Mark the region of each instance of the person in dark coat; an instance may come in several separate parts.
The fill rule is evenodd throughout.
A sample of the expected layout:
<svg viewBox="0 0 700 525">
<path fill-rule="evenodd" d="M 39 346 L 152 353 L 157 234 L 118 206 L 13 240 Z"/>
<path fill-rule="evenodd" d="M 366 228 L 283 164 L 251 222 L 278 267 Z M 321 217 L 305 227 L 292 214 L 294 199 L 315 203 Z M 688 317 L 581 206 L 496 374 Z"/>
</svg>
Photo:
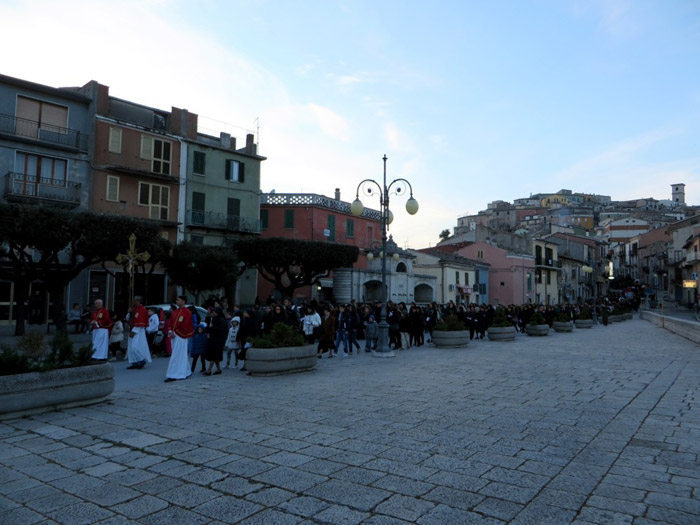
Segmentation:
<svg viewBox="0 0 700 525">
<path fill-rule="evenodd" d="M 212 370 L 215 364 L 217 369 L 213 374 L 221 374 L 220 364 L 223 359 L 223 349 L 227 338 L 228 332 L 227 326 L 223 311 L 220 307 L 215 307 L 210 314 L 210 323 L 206 330 L 208 336 L 205 357 L 209 364 L 205 375 L 212 375 Z"/>
<path fill-rule="evenodd" d="M 249 341 L 258 336 L 258 325 L 256 320 L 255 313 L 251 310 L 246 310 L 243 315 L 236 339 L 239 343 L 240 347 L 239 357 L 239 361 L 242 365 L 241 371 L 246 371 L 245 362 L 247 350 L 250 345 Z"/>
</svg>

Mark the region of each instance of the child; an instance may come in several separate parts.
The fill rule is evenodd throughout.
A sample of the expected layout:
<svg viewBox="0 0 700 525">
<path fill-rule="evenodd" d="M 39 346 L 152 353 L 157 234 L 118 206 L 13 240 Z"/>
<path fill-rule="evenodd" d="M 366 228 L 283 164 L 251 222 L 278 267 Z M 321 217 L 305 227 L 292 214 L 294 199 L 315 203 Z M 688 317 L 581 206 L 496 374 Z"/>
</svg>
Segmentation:
<svg viewBox="0 0 700 525">
<path fill-rule="evenodd" d="M 110 342 L 109 349 L 113 354 L 113 358 L 110 359 L 110 361 L 116 361 L 118 357 L 117 352 L 121 352 L 122 348 L 121 346 L 123 341 L 124 328 L 123 324 L 118 315 L 113 312 L 110 312 L 111 318 L 115 321 L 110 334 Z"/>
<path fill-rule="evenodd" d="M 378 324 L 375 319 L 374 315 L 369 315 L 368 319 L 365 323 L 365 352 L 371 352 L 372 348 L 376 350 L 378 342 Z"/>
<path fill-rule="evenodd" d="M 191 372 L 195 372 L 196 365 L 199 358 L 201 358 L 201 372 L 205 372 L 205 354 L 207 343 L 206 324 L 203 322 L 197 326 L 197 329 L 192 339 L 192 347 L 190 353 L 191 358 L 192 356 Z"/>
<path fill-rule="evenodd" d="M 225 368 L 230 368 L 231 355 L 235 352 L 235 361 L 234 368 L 238 367 L 240 343 L 237 340 L 240 322 L 240 318 L 236 316 L 231 319 L 231 326 L 229 330 L 226 342 L 224 346 L 227 352 L 227 360 Z"/>
</svg>

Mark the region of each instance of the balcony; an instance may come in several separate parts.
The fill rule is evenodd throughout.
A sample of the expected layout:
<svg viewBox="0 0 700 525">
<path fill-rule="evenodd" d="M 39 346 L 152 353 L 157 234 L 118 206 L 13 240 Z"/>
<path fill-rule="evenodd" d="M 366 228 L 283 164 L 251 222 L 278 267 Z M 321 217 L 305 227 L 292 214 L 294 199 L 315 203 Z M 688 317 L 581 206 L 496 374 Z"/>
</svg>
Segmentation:
<svg viewBox="0 0 700 525">
<path fill-rule="evenodd" d="M 5 175 L 4 196 L 8 202 L 39 203 L 43 202 L 66 208 L 75 208 L 81 205 L 81 184 L 68 181 L 60 181 L 19 173 L 9 172 Z"/>
<path fill-rule="evenodd" d="M 0 134 L 9 135 L 18 138 L 26 139 L 72 151 L 76 151 L 87 152 L 89 135 L 79 132 L 81 131 L 41 123 L 4 114 L 0 114 Z"/>
<path fill-rule="evenodd" d="M 261 229 L 261 224 L 259 220 L 213 212 L 189 210 L 186 217 L 186 225 L 192 227 L 196 227 L 223 230 L 250 233 L 260 233 Z"/>
<path fill-rule="evenodd" d="M 562 262 L 559 260 L 555 260 L 548 258 L 536 257 L 535 265 L 541 267 L 551 268 L 556 269 L 562 269 Z"/>
<path fill-rule="evenodd" d="M 700 261 L 700 252 L 691 251 L 687 251 L 685 259 L 686 263 L 693 263 L 699 261 Z"/>
</svg>

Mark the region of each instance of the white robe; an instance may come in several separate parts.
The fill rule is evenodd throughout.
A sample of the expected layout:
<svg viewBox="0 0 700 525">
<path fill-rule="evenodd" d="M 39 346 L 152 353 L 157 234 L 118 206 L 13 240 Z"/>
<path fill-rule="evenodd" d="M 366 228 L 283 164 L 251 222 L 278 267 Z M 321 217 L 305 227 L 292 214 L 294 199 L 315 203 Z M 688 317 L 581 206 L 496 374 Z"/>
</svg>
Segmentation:
<svg viewBox="0 0 700 525">
<path fill-rule="evenodd" d="M 172 353 L 166 374 L 166 378 L 177 379 L 185 379 L 191 375 L 191 371 L 188 356 L 188 339 L 179 336 L 175 334 L 171 341 L 172 345 Z"/>
<path fill-rule="evenodd" d="M 92 332 L 92 344 L 93 350 L 92 359 L 108 359 L 109 339 L 109 330 L 105 328 L 94 328 Z"/>
<path fill-rule="evenodd" d="M 135 337 L 128 337 L 127 350 L 129 363 L 133 364 L 138 362 L 145 361 L 149 363 L 152 362 L 151 355 L 146 336 L 145 327 L 134 327 L 130 332 L 135 333 Z"/>
</svg>

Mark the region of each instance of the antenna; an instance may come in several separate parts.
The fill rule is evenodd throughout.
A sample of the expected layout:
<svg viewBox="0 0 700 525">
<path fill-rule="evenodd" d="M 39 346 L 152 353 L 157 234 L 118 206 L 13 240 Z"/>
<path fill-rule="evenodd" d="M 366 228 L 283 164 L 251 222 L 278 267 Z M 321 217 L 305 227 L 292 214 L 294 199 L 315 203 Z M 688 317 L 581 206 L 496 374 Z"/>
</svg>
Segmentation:
<svg viewBox="0 0 700 525">
<path fill-rule="evenodd" d="M 256 118 L 254 121 L 256 125 L 256 130 L 257 142 L 259 146 L 260 144 L 260 121 L 259 117 L 256 117 Z"/>
</svg>

